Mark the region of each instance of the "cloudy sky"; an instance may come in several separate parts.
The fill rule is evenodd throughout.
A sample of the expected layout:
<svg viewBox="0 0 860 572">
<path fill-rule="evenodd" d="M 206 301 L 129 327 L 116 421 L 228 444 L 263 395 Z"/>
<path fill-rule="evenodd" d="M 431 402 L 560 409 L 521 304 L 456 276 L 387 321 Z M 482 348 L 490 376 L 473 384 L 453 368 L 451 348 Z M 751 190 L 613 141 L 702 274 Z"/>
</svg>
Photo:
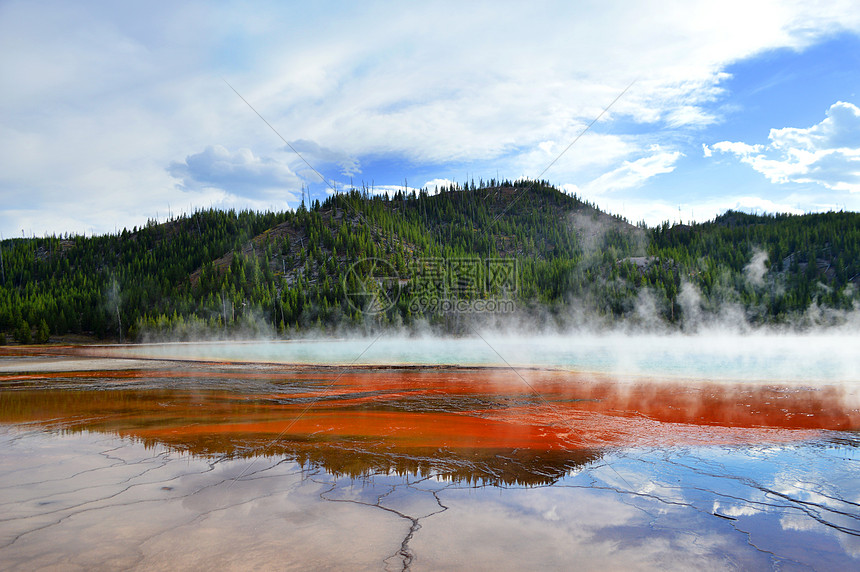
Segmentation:
<svg viewBox="0 0 860 572">
<path fill-rule="evenodd" d="M 202 207 L 270 209 L 296 208 L 305 186 L 313 198 L 324 198 L 332 188 L 364 183 L 378 191 L 475 179 L 539 177 L 636 222 L 707 220 L 731 207 L 760 212 L 860 211 L 860 12 L 854 2 L 737 1 L 415 2 L 142 3 L 3 1 L 0 7 L 0 230 L 4 236 L 111 232 Z M 304 163 L 226 83 L 232 85 L 326 181 Z M 612 103 L 607 112 L 577 141 L 579 134 Z"/>
</svg>

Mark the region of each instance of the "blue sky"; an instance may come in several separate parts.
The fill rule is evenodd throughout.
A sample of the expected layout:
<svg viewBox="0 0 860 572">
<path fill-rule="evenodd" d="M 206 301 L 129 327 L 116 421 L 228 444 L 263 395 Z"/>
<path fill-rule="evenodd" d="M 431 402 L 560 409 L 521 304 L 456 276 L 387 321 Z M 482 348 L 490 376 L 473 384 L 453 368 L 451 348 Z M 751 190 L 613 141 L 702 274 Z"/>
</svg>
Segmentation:
<svg viewBox="0 0 860 572">
<path fill-rule="evenodd" d="M 331 191 L 225 83 L 226 79 L 331 185 L 370 184 L 378 191 L 473 179 L 539 177 L 636 222 L 707 220 L 730 208 L 761 212 L 809 212 L 860 208 L 860 12 L 852 2 L 610 2 L 521 2 L 209 3 L 17 2 L 0 2 L 0 221 L 2 236 L 111 232 L 202 207 L 272 209 L 296 208 L 304 186 L 318 199 Z M 630 89 L 563 155 L 562 151 L 632 82 Z"/>
</svg>

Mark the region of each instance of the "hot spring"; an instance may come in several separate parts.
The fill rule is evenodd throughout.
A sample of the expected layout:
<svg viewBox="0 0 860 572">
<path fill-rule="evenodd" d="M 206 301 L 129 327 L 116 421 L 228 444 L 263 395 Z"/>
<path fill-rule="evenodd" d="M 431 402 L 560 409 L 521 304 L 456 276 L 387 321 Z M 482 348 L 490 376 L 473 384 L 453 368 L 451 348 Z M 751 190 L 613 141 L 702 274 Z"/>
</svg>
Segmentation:
<svg viewBox="0 0 860 572">
<path fill-rule="evenodd" d="M 854 333 L 822 335 L 772 334 L 490 336 L 456 339 L 362 339 L 191 343 L 3 349 L 0 360 L 0 557 L 8 569 L 83 568 L 519 569 L 856 568 L 860 562 L 860 358 Z"/>
</svg>

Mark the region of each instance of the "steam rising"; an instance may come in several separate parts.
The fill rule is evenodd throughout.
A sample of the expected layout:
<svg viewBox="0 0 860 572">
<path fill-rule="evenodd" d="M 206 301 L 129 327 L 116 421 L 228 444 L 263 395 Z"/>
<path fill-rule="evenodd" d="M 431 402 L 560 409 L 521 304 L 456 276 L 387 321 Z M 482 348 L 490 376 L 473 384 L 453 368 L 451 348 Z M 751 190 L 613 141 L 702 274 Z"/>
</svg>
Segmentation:
<svg viewBox="0 0 860 572">
<path fill-rule="evenodd" d="M 768 255 L 766 252 L 756 249 L 750 262 L 743 268 L 748 281 L 755 286 L 760 287 L 764 285 L 764 278 L 767 271 L 766 263 L 768 259 Z"/>
<path fill-rule="evenodd" d="M 710 330 L 689 334 L 651 334 L 618 332 L 531 336 L 475 332 L 481 335 L 462 338 L 399 338 L 393 337 L 281 342 L 263 341 L 197 343 L 126 346 L 118 351 L 128 357 L 135 357 L 344 366 L 400 365 L 550 368 L 613 376 L 621 382 L 647 378 L 727 381 L 731 382 L 860 383 L 860 356 L 855 333 L 842 330 L 805 334 L 768 332 L 761 331 L 742 335 L 729 331 Z"/>
</svg>

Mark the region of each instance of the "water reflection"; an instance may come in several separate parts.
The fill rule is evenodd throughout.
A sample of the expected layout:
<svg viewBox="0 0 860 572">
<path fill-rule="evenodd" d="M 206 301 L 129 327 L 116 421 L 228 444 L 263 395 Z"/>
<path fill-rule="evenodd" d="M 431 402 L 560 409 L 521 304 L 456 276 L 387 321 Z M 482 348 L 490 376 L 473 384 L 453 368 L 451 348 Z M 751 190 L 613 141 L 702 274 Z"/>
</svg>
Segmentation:
<svg viewBox="0 0 860 572">
<path fill-rule="evenodd" d="M 546 484 L 595 459 L 608 447 L 779 443 L 822 438 L 822 431 L 860 430 L 860 414 L 843 388 L 672 382 L 625 383 L 567 372 L 532 370 L 516 374 L 502 369 L 361 369 L 346 372 L 322 369 L 232 368 L 196 364 L 173 370 L 97 371 L 66 373 L 15 373 L 0 377 L 7 390 L 0 392 L 0 423 L 37 424 L 57 430 L 107 433 L 202 456 L 286 455 L 317 464 L 334 473 L 355 477 L 371 472 L 424 475 L 433 472 L 455 479 L 512 484 Z"/>
<path fill-rule="evenodd" d="M 856 448 L 820 448 L 808 444 L 762 447 L 707 447 L 606 451 L 601 458 L 561 477 L 550 486 L 493 486 L 453 480 L 432 474 L 421 477 L 370 471 L 359 478 L 342 476 L 277 456 L 213 459 L 88 431 L 61 434 L 0 427 L 0 555 L 7 570 L 34 570 L 43 568 L 200 569 L 204 568 L 401 570 L 478 569 L 639 569 L 682 570 L 701 568 L 782 569 L 786 568 L 855 569 L 860 562 L 860 517 L 856 509 L 859 455 Z"/>
<path fill-rule="evenodd" d="M 650 568 L 674 569 L 738 567 L 746 569 L 805 566 L 847 570 L 860 564 L 859 421 L 855 388 L 847 384 L 801 385 L 624 380 L 562 371 L 443 368 L 333 368 L 152 362 L 126 371 L 102 360 L 64 372 L 58 361 L 31 360 L 0 372 L 0 557 L 7 568 L 177 568 L 456 569 Z"/>
</svg>

